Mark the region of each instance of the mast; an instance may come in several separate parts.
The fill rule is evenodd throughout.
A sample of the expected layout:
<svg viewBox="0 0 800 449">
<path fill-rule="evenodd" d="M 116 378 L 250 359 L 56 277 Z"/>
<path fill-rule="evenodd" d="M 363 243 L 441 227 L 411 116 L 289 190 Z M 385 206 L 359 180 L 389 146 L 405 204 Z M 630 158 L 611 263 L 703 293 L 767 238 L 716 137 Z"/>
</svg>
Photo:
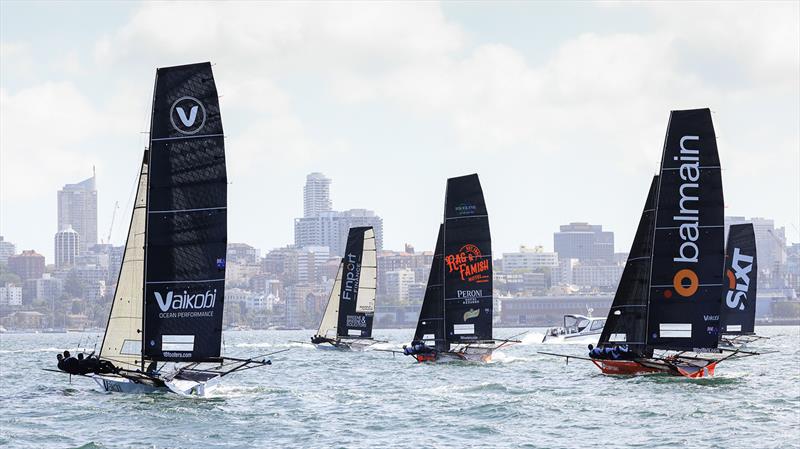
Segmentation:
<svg viewBox="0 0 800 449">
<path fill-rule="evenodd" d="M 121 368 L 133 370 L 142 364 L 142 346 L 141 334 L 142 324 L 143 292 L 142 288 L 144 277 L 144 237 L 145 233 L 148 151 L 145 149 L 137 183 L 137 188 L 126 242 L 110 312 L 99 354 L 100 358 L 108 360 Z"/>
<path fill-rule="evenodd" d="M 217 93 L 210 62 L 157 69 L 150 134 L 150 154 L 145 245 L 144 312 L 144 355 L 148 360 L 187 362 L 216 361 L 220 358 L 227 235 L 227 184 L 223 132 Z"/>
<path fill-rule="evenodd" d="M 647 345 L 655 349 L 703 352 L 716 349 L 718 340 L 720 300 L 722 296 L 724 256 L 724 221 L 722 185 L 716 139 L 709 109 L 672 111 L 663 150 L 658 183 L 651 269 L 649 281 L 648 306 Z"/>
<path fill-rule="evenodd" d="M 642 355 L 646 354 L 646 340 L 647 310 L 650 270 L 653 241 L 653 229 L 655 210 L 656 193 L 658 185 L 658 176 L 654 176 L 647 197 L 636 233 L 611 307 L 598 343 L 598 347 L 628 345 L 629 350 Z"/>
<path fill-rule="evenodd" d="M 444 310 L 442 277 L 444 268 L 443 253 L 443 225 L 440 224 L 429 275 L 416 329 L 413 340 L 433 344 L 438 351 L 446 351 L 446 345 L 444 321 Z"/>
<path fill-rule="evenodd" d="M 756 244 L 753 225 L 750 223 L 730 226 L 726 248 L 725 277 L 726 282 L 721 307 L 720 317 L 721 331 L 727 334 L 748 335 L 754 334 L 757 292 L 757 276 L 758 272 Z"/>
<path fill-rule="evenodd" d="M 339 297 L 337 336 L 367 338 L 371 337 L 374 316 L 376 279 L 377 272 L 375 237 L 373 227 L 356 227 L 350 228 L 341 267 L 341 280 L 338 291 Z"/>
<path fill-rule="evenodd" d="M 480 182 L 477 174 L 447 179 L 447 183 L 443 229 L 443 287 L 442 291 L 444 306 L 445 341 L 448 349 L 451 344 L 466 344 L 492 340 L 493 283 L 492 272 L 491 240 L 488 215 Z"/>
</svg>

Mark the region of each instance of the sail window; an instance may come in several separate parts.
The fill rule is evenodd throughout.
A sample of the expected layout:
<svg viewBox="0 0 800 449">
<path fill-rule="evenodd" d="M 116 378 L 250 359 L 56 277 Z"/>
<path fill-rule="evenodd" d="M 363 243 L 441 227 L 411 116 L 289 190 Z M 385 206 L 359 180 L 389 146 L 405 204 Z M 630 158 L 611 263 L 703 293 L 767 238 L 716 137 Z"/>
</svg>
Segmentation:
<svg viewBox="0 0 800 449">
<path fill-rule="evenodd" d="M 660 333 L 660 338 L 691 338 L 692 334 L 692 323 L 661 323 L 659 327 Z"/>
</svg>

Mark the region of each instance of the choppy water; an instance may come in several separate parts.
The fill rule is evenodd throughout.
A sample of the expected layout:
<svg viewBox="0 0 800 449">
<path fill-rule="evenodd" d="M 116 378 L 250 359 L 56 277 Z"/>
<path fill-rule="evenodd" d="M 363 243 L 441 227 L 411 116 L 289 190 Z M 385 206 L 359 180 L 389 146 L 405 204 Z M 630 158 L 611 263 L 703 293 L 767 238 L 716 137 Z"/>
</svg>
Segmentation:
<svg viewBox="0 0 800 449">
<path fill-rule="evenodd" d="M 211 398 L 184 398 L 169 394 L 135 395 L 101 393 L 90 379 L 74 379 L 71 385 L 66 376 L 40 370 L 54 365 L 56 351 L 94 340 L 94 336 L 75 334 L 3 334 L 0 338 L 0 446 L 48 448 L 75 447 L 199 447 L 206 448 L 281 447 L 528 447 L 532 448 L 675 447 L 725 448 L 800 447 L 800 329 L 796 327 L 761 327 L 757 332 L 773 337 L 756 346 L 777 353 L 721 363 L 715 378 L 694 380 L 657 376 L 621 378 L 603 376 L 588 362 L 562 360 L 537 354 L 538 349 L 584 354 L 583 346 L 547 346 L 535 344 L 536 335 L 501 353 L 492 364 L 415 364 L 411 358 L 380 352 L 350 353 L 318 350 L 288 342 L 307 339 L 313 331 L 257 331 L 225 333 L 227 355 L 249 356 L 293 346 L 293 350 L 273 357 L 274 366 L 224 377 L 222 386 Z M 411 330 L 378 330 L 375 336 L 399 344 L 410 340 Z M 499 329 L 499 337 L 514 335 L 518 330 Z"/>
</svg>

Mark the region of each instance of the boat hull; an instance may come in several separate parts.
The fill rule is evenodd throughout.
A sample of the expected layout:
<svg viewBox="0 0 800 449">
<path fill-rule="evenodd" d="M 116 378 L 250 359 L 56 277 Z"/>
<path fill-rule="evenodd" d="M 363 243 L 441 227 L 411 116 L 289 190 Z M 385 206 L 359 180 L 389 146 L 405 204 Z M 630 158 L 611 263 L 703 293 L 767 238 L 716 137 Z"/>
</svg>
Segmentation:
<svg viewBox="0 0 800 449">
<path fill-rule="evenodd" d="M 667 361 L 659 359 L 642 359 L 638 360 L 591 360 L 604 374 L 611 375 L 621 375 L 630 376 L 656 374 L 663 374 L 692 378 L 713 377 L 717 361 L 702 361 L 681 359 L 677 359 L 673 361 Z"/>
<path fill-rule="evenodd" d="M 475 353 L 461 352 L 438 352 L 434 354 L 420 354 L 415 356 L 418 363 L 439 363 L 462 362 L 487 363 L 492 361 L 492 351 Z"/>
<path fill-rule="evenodd" d="M 132 380 L 124 377 L 113 375 L 91 375 L 92 379 L 106 392 L 129 393 L 133 394 L 162 393 L 170 391 L 165 385 L 159 385 L 152 383 L 135 382 Z"/>
</svg>

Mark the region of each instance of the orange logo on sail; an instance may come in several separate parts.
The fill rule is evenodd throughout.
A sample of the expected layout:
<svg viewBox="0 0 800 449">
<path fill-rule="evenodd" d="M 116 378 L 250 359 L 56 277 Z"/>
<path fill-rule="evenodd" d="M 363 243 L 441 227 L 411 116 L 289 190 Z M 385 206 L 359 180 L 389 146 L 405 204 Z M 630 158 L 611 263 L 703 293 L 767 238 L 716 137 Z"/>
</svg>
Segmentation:
<svg viewBox="0 0 800 449">
<path fill-rule="evenodd" d="M 467 244 L 461 248 L 459 252 L 455 254 L 448 255 L 444 258 L 450 273 L 457 272 L 460 274 L 462 280 L 473 282 L 482 283 L 489 282 L 490 278 L 488 272 L 491 268 L 489 259 L 482 257 L 481 253 L 478 247 L 472 244 Z"/>
</svg>

